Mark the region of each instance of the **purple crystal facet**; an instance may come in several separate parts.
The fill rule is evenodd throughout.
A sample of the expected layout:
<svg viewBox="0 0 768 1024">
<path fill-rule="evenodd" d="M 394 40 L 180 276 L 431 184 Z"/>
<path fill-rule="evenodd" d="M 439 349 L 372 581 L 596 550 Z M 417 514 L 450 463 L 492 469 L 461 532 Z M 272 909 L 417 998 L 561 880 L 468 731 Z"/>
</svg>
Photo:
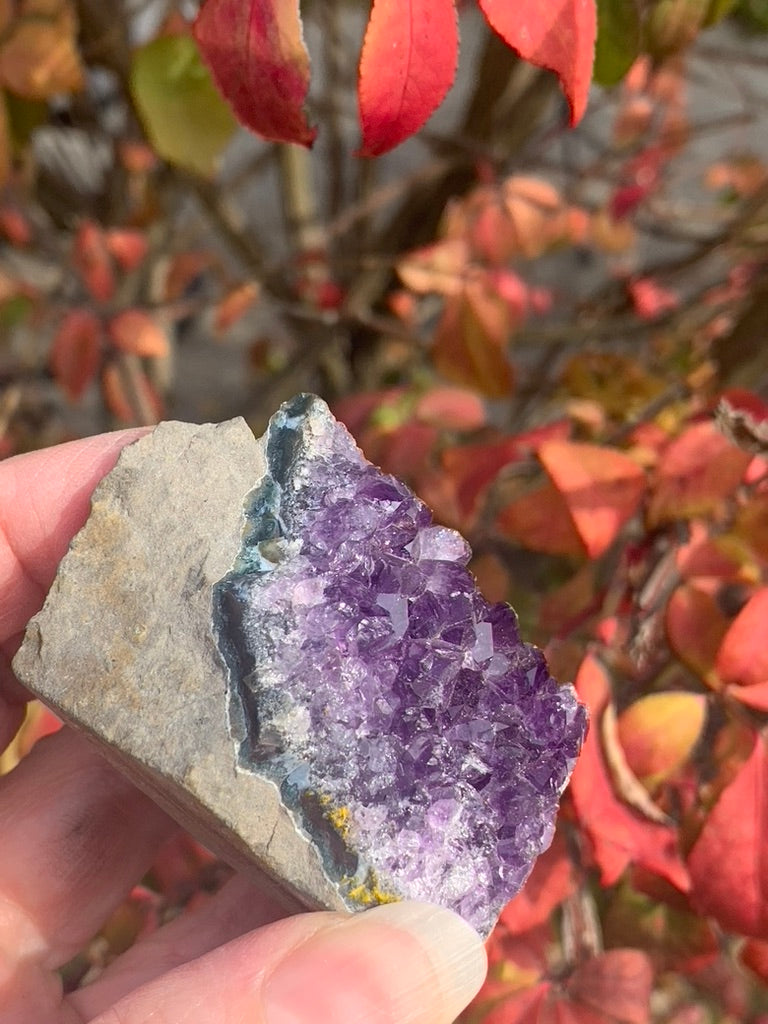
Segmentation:
<svg viewBox="0 0 768 1024">
<path fill-rule="evenodd" d="M 236 568 L 215 588 L 214 617 L 218 642 L 232 681 L 232 720 L 243 767 L 266 774 L 280 786 L 283 799 L 321 849 L 327 869 L 353 906 L 391 896 L 416 898 L 449 906 L 486 934 L 503 905 L 520 888 L 538 855 L 550 842 L 558 799 L 573 767 L 585 731 L 586 717 L 571 688 L 559 686 L 549 675 L 541 652 L 520 640 L 515 616 L 509 606 L 485 602 L 466 567 L 471 551 L 458 533 L 432 524 L 428 509 L 401 483 L 370 465 L 318 398 L 300 395 L 272 417 L 267 440 L 268 473 L 249 498 L 243 548 Z"/>
</svg>

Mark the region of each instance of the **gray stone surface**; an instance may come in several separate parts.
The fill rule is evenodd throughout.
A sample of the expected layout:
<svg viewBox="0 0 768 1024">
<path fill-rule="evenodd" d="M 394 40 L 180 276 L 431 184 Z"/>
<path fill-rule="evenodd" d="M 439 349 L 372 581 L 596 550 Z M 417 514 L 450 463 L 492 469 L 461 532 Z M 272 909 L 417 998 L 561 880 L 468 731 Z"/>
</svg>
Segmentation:
<svg viewBox="0 0 768 1024">
<path fill-rule="evenodd" d="M 70 545 L 42 611 L 32 620 L 13 666 L 19 679 L 65 720 L 88 733 L 107 756 L 186 827 L 233 866 L 251 873 L 262 885 L 274 888 L 288 907 L 344 908 L 341 898 L 325 874 L 316 850 L 294 825 L 271 782 L 237 767 L 234 741 L 230 733 L 226 674 L 211 633 L 211 586 L 229 571 L 240 549 L 243 499 L 264 472 L 263 449 L 242 419 L 215 425 L 161 424 L 152 433 L 124 450 L 116 467 L 96 489 L 88 522 Z"/>
</svg>

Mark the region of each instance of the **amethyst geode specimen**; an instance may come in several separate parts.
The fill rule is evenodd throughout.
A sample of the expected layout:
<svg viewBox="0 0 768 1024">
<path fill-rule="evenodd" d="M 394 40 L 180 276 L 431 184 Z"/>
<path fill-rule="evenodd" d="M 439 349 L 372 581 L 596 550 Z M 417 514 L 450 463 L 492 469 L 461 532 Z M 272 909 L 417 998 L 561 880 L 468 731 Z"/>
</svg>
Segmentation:
<svg viewBox="0 0 768 1024">
<path fill-rule="evenodd" d="M 278 785 L 283 800 L 321 850 L 325 866 L 351 907 L 406 896 L 450 906 L 483 933 L 489 932 L 501 907 L 522 885 L 539 853 L 549 844 L 559 796 L 566 784 L 583 739 L 587 719 L 571 688 L 558 685 L 549 675 L 542 652 L 520 640 L 515 616 L 510 606 L 485 602 L 466 567 L 471 551 L 458 533 L 432 524 L 430 512 L 403 484 L 369 464 L 319 399 L 299 395 L 273 416 L 266 439 L 268 472 L 248 498 L 243 545 L 237 565 L 213 590 L 216 638 L 230 677 L 230 714 L 241 768 L 265 775 Z"/>
</svg>

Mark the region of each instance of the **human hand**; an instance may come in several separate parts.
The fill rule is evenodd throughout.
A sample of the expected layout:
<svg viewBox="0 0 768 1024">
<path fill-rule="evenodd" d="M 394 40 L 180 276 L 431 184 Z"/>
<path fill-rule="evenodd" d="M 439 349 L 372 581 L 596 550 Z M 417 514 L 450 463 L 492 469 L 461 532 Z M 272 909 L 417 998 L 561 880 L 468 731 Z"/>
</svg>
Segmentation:
<svg viewBox="0 0 768 1024">
<path fill-rule="evenodd" d="M 200 909 L 183 915 L 123 953 L 93 984 L 64 997 L 57 971 L 87 942 L 151 864 L 159 845 L 178 827 L 142 793 L 107 764 L 83 737 L 65 729 L 41 742 L 0 784 L 0 1018 L 4 1024 L 217 1024 L 246 1021 L 250 1024 L 449 1024 L 479 988 L 485 972 L 485 953 L 474 931 L 449 911 L 414 903 L 389 904 L 361 914 L 312 913 L 282 919 L 282 909 L 237 876 Z M 92 489 L 116 461 L 120 449 L 145 431 L 135 430 L 96 437 L 0 462 L 0 752 L 9 743 L 20 723 L 28 696 L 11 674 L 10 664 L 29 618 L 39 609 L 70 540 L 87 518 Z"/>
</svg>

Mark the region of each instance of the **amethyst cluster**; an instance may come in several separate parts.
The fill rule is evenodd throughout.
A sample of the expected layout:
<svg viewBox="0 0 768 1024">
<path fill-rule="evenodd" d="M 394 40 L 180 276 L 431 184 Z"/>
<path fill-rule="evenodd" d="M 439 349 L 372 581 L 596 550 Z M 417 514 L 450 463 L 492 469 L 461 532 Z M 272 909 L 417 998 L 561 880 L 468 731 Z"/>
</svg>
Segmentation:
<svg viewBox="0 0 768 1024">
<path fill-rule="evenodd" d="M 352 908 L 402 896 L 440 903 L 457 911 L 483 934 L 489 932 L 502 906 L 522 885 L 539 853 L 550 843 L 558 800 L 576 760 L 587 720 L 571 689 L 553 681 L 540 650 L 521 641 L 512 608 L 484 600 L 467 568 L 470 549 L 458 533 L 433 524 L 430 512 L 402 483 L 369 464 L 320 400 L 303 394 L 285 405 L 272 419 L 266 437 L 267 473 L 248 498 L 243 545 L 238 563 L 214 591 L 216 637 L 231 680 L 230 711 L 241 767 L 268 776 L 279 786 L 283 800 L 320 849 L 327 870 Z"/>
</svg>

